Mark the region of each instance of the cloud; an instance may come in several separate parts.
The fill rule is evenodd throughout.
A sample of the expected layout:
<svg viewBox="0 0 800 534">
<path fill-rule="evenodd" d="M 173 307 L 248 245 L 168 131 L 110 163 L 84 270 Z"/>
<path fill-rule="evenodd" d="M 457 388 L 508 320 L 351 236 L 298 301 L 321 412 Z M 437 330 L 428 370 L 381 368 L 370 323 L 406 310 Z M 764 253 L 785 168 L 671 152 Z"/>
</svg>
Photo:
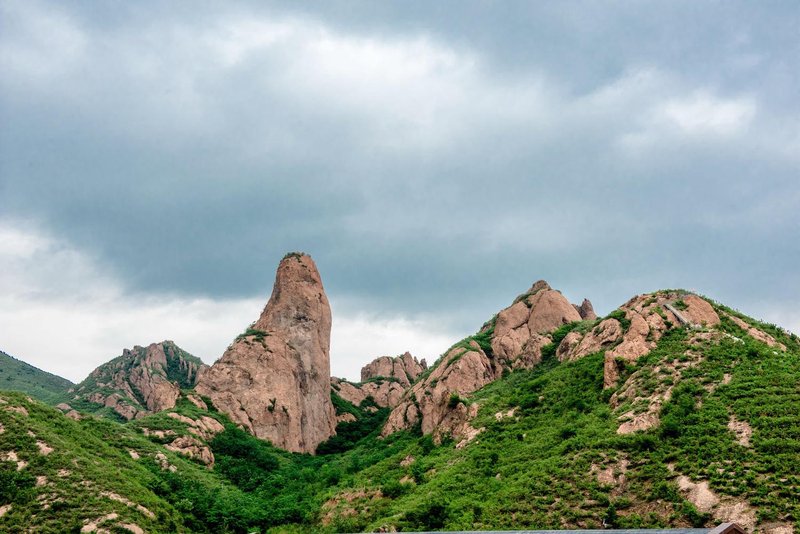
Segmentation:
<svg viewBox="0 0 800 534">
<path fill-rule="evenodd" d="M 163 294 L 153 295 L 130 291 L 124 284 L 83 252 L 43 232 L 30 223 L 5 220 L 0 223 L 0 262 L 5 266 L 0 275 L 0 329 L 3 333 L 0 349 L 45 370 L 76 381 L 82 380 L 95 367 L 121 354 L 123 348 L 170 339 L 210 364 L 220 356 L 232 339 L 259 315 L 266 301 L 265 297 L 230 299 L 191 298 Z M 450 333 L 420 318 L 366 316 L 362 314 L 350 315 L 347 310 L 339 313 L 334 299 L 331 363 L 333 375 L 359 380 L 360 368 L 375 356 L 400 354 L 408 350 L 431 361 L 454 341 Z"/>
<path fill-rule="evenodd" d="M 796 200 L 800 138 L 795 55 L 783 43 L 794 37 L 796 10 L 739 5 L 735 10 L 672 4 L 662 6 L 518 5 L 461 4 L 433 10 L 413 3 L 361 6 L 224 3 L 202 11 L 146 1 L 106 7 L 34 2 L 4 3 L 0 36 L 0 192 L 2 217 L 37 221 L 35 234 L 50 240 L 38 266 L 23 262 L 6 284 L 28 288 L 28 297 L 59 292 L 58 288 L 174 302 L 236 303 L 267 294 L 276 258 L 293 249 L 313 254 L 340 317 L 363 318 L 404 331 L 405 322 L 435 316 L 419 334 L 435 341 L 442 332 L 469 332 L 540 277 L 578 299 L 590 297 L 598 309 L 610 310 L 638 291 L 685 285 L 747 307 L 764 299 L 796 302 L 798 250 L 789 239 L 800 231 Z M 237 322 L 213 349 L 196 351 L 212 358 L 242 326 Z M 59 281 L 59 271 L 83 273 L 74 282 Z"/>
</svg>

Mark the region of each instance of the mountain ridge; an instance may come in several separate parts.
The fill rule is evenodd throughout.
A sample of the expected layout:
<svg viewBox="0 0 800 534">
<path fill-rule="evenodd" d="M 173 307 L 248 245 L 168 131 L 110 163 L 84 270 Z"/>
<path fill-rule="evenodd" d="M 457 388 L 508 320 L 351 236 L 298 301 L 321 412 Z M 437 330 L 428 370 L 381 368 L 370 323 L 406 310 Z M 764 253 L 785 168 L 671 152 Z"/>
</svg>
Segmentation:
<svg viewBox="0 0 800 534">
<path fill-rule="evenodd" d="M 575 306 L 541 280 L 468 337 L 456 343 L 426 369 L 409 354 L 395 358 L 379 357 L 364 366 L 367 380 L 357 384 L 325 378 L 337 428 L 315 447 L 316 456 L 286 452 L 244 431 L 248 428 L 201 391 L 180 387 L 171 407 L 119 423 L 61 407 L 65 415 L 18 394 L 0 394 L 0 511 L 0 527 L 31 524 L 47 528 L 153 529 L 153 518 L 163 518 L 170 530 L 199 532 L 312 531 L 320 532 L 511 528 L 635 528 L 700 526 L 735 520 L 749 532 L 787 534 L 800 525 L 800 481 L 791 466 L 800 464 L 800 341 L 795 334 L 759 322 L 711 300 L 683 290 L 662 290 L 633 297 L 603 318 L 589 318 L 590 305 Z M 233 343 L 272 347 L 277 327 L 247 332 Z M 288 332 L 315 319 L 293 304 L 279 322 Z M 95 443 L 99 437 L 106 440 L 100 463 L 90 463 L 81 442 Z M 121 466 L 131 475 L 127 484 L 118 484 L 107 472 Z M 89 493 L 74 486 L 81 480 L 89 482 Z M 393 391 L 391 399 L 366 386 Z M 70 467 L 69 458 L 87 458 Z M 303 261 L 290 255 L 290 266 Z M 6 487 L 24 488 L 8 494 Z"/>
</svg>

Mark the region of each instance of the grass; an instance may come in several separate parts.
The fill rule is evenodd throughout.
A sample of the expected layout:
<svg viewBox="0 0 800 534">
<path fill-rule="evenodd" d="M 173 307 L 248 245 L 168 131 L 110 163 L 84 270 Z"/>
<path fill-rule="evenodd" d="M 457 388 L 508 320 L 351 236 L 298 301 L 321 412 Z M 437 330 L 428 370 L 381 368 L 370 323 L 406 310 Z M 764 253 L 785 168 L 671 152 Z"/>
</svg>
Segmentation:
<svg viewBox="0 0 800 534">
<path fill-rule="evenodd" d="M 718 330 L 731 334 L 712 341 L 691 341 L 695 331 L 677 327 L 664 335 L 653 352 L 622 368 L 621 385 L 627 380 L 634 393 L 615 409 L 609 401 L 616 390 L 603 388 L 604 353 L 596 353 L 576 361 L 559 363 L 554 356 L 558 343 L 571 331 L 587 331 L 595 322 L 572 322 L 552 332 L 553 343 L 543 348 L 543 361 L 531 370 L 515 370 L 468 397 L 481 406 L 473 426 L 484 430 L 467 446 L 458 450 L 450 440 L 438 445 L 415 429 L 381 438 L 379 434 L 389 410 L 370 411 L 370 401 L 357 407 L 332 393 L 336 414 L 351 414 L 356 420 L 338 425 L 337 436 L 320 445 L 317 456 L 287 453 L 246 433 L 212 408 L 206 413 L 182 397 L 174 411 L 188 417 L 211 416 L 223 423 L 225 430 L 208 443 L 217 460 L 213 470 L 164 450 L 161 439 L 144 437 L 141 428 L 188 434 L 187 425 L 160 413 L 124 424 L 92 419 L 76 422 L 19 394 L 2 394 L 8 405 L 26 407 L 29 417 L 0 407 L 0 451 L 13 450 L 30 465 L 19 472 L 10 462 L 0 462 L 0 504 L 13 504 L 10 512 L 0 519 L 0 530 L 27 523 L 44 532 L 79 530 L 84 521 L 112 511 L 148 531 L 231 532 L 323 532 L 395 530 L 440 530 L 602 528 L 645 528 L 713 525 L 715 519 L 698 511 L 677 488 L 677 475 L 708 481 L 711 489 L 724 499 L 743 499 L 756 509 L 760 522 L 780 521 L 800 528 L 800 477 L 795 466 L 800 465 L 800 353 L 790 333 L 769 331 L 790 350 L 782 353 L 757 342 L 724 318 Z M 671 386 L 671 395 L 658 412 L 661 423 L 648 431 L 618 436 L 619 417 L 628 410 L 647 410 L 646 398 Z M 741 446 L 727 426 L 732 417 L 751 424 L 751 447 Z M 98 495 L 111 490 L 153 510 L 156 519 Z M 451 347 L 451 357 L 474 342 L 482 348 L 491 342 L 491 321 L 479 333 Z M 626 483 L 601 484 L 596 473 L 608 468 Z M 178 472 L 162 470 L 153 457 L 161 451 Z M 56 449 L 46 457 L 38 453 L 37 438 Z M 57 500 L 45 511 L 39 496 L 52 494 Z M 45 475 L 54 486 L 36 487 L 36 476 Z M 143 458 L 135 462 L 127 450 L 137 450 Z M 60 469 L 70 470 L 70 476 L 58 477 Z M 457 395 L 449 400 L 454 405 L 463 401 Z"/>
</svg>

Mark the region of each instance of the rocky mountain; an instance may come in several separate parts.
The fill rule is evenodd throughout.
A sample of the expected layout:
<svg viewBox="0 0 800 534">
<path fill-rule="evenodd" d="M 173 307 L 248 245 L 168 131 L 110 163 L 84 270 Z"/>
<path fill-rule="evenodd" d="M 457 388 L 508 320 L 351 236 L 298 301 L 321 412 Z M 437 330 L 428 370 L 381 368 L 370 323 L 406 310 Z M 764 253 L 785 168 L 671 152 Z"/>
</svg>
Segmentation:
<svg viewBox="0 0 800 534">
<path fill-rule="evenodd" d="M 316 268 L 308 256 L 292 255 L 281 261 L 272 297 L 259 320 L 232 344 L 221 360 L 203 374 L 196 391 L 184 389 L 169 408 L 120 423 L 61 406 L 65 414 L 18 393 L 0 394 L 0 531 L 326 532 L 515 529 L 707 527 L 731 521 L 754 533 L 790 534 L 800 528 L 800 484 L 796 468 L 800 461 L 800 338 L 686 290 L 665 290 L 634 297 L 603 318 L 593 318 L 588 300 L 577 307 L 542 280 L 469 336 L 452 346 L 429 369 L 410 355 L 378 358 L 365 366 L 360 384 L 328 377 L 327 343 L 331 316 Z M 323 431 L 311 437 L 297 420 L 310 425 L 321 410 Z M 280 409 L 283 418 L 264 416 Z"/>
<path fill-rule="evenodd" d="M 397 405 L 405 392 L 418 377 L 428 368 L 424 359 L 420 361 L 407 352 L 402 355 L 394 357 L 388 356 L 382 356 L 365 365 L 361 371 L 361 382 L 353 383 L 332 376 L 331 387 L 340 397 L 356 406 L 360 406 L 365 400 L 369 400 L 379 407 L 388 407 L 392 408 Z"/>
<path fill-rule="evenodd" d="M 216 408 L 259 438 L 267 439 L 277 446 L 291 451 L 313 453 L 317 446 L 335 433 L 336 417 L 331 398 L 329 349 L 330 345 L 331 311 L 317 267 L 309 255 L 293 253 L 285 256 L 278 267 L 272 294 L 260 317 L 241 335 L 237 337 L 219 360 L 202 375 L 196 387 L 197 392 L 208 397 Z"/>
<path fill-rule="evenodd" d="M 68 380 L 39 369 L 0 351 L 0 390 L 24 392 L 48 404 L 57 404 L 67 398 L 67 392 L 74 384 Z"/>
<path fill-rule="evenodd" d="M 512 370 L 531 368 L 541 361 L 543 347 L 552 343 L 552 332 L 563 325 L 583 321 L 579 309 L 593 312 L 591 305 L 586 299 L 581 307 L 574 306 L 559 292 L 551 288 L 547 282 L 540 280 L 482 327 L 476 335 L 456 343 L 439 360 L 428 375 L 407 391 L 403 399 L 392 411 L 383 430 L 383 435 L 387 436 L 397 431 L 412 428 L 419 424 L 424 434 L 433 434 L 437 442 L 446 434 L 458 439 L 472 439 L 478 432 L 467 422 L 476 415 L 477 408 L 461 402 L 461 398 L 474 392 Z"/>
<path fill-rule="evenodd" d="M 170 340 L 159 343 L 153 343 L 146 347 L 136 346 L 132 349 L 125 349 L 122 355 L 98 367 L 83 381 L 70 391 L 70 405 L 88 410 L 111 413 L 128 420 L 174 407 L 182 389 L 193 388 L 203 369 L 207 367 L 200 359 L 182 350 Z"/>
</svg>

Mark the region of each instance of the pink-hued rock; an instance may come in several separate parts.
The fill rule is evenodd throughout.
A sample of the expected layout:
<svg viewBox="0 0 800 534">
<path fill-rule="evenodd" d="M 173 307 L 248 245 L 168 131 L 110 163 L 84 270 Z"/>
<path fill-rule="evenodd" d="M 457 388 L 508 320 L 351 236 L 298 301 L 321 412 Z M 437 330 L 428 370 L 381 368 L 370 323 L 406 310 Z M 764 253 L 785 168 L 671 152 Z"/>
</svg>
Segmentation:
<svg viewBox="0 0 800 534">
<path fill-rule="evenodd" d="M 527 300 L 531 308 L 531 312 L 528 322 L 528 326 L 531 333 L 535 333 L 544 334 L 550 332 L 563 325 L 572 322 L 581 320 L 581 316 L 572 305 L 560 292 L 550 289 L 544 289 L 530 296 Z"/>
<path fill-rule="evenodd" d="M 504 370 L 534 367 L 541 361 L 543 347 L 551 343 L 551 332 L 564 324 L 582 320 L 579 311 L 559 292 L 551 288 L 547 282 L 540 280 L 508 307 L 498 313 L 494 321 L 486 324 L 480 331 L 485 336 L 493 327 L 488 354 L 473 340 L 466 349 L 461 343 L 451 349 L 425 379 L 413 385 L 390 414 L 382 432 L 385 436 L 402 429 L 408 429 L 419 423 L 424 434 L 433 434 L 437 442 L 445 434 L 461 440 L 474 438 L 480 430 L 470 426 L 469 421 L 475 408 L 466 409 L 467 403 L 451 401 L 454 395 L 460 398 L 466 397 L 501 376 Z"/>
<path fill-rule="evenodd" d="M 339 396 L 357 406 L 370 397 L 376 405 L 383 407 L 393 407 L 397 405 L 402 397 L 407 388 L 403 386 L 400 382 L 391 380 L 377 380 L 365 383 L 355 384 L 333 377 L 331 380 L 332 387 Z"/>
<path fill-rule="evenodd" d="M 572 332 L 563 339 L 557 351 L 557 357 L 562 361 L 573 361 L 612 347 L 622 338 L 623 334 L 622 328 L 620 324 L 617 320 L 609 318 L 604 320 L 584 335 L 582 336 L 576 332 Z"/>
<path fill-rule="evenodd" d="M 581 319 L 594 321 L 593 320 L 597 319 L 597 316 L 590 301 L 585 298 L 580 306 L 573 305 L 580 315 Z"/>
<path fill-rule="evenodd" d="M 210 467 L 214 466 L 215 458 L 210 448 L 194 437 L 188 436 L 183 436 L 177 438 L 168 444 L 164 445 L 166 449 L 197 460 Z"/>
<path fill-rule="evenodd" d="M 426 360 L 419 361 L 408 352 L 396 357 L 384 356 L 377 358 L 363 367 L 361 371 L 361 381 L 363 382 L 380 377 L 395 380 L 405 387 L 410 386 L 416 379 L 421 374 L 427 369 Z"/>
<path fill-rule="evenodd" d="M 207 367 L 196 358 L 183 351 L 170 340 L 159 343 L 153 343 L 146 347 L 136 346 L 132 349 L 125 349 L 121 356 L 96 368 L 85 381 L 74 388 L 76 398 L 90 401 L 112 409 L 125 419 L 129 420 L 155 412 L 172 408 L 180 395 L 180 387 L 190 387 L 194 385 L 200 372 Z"/>
<path fill-rule="evenodd" d="M 381 434 L 386 436 L 398 430 L 409 428 L 420 421 L 423 434 L 434 434 L 434 438 L 438 441 L 446 434 L 451 434 L 458 427 L 462 427 L 465 422 L 463 417 L 447 417 L 454 409 L 458 410 L 461 402 L 452 407 L 451 398 L 454 394 L 460 397 L 476 391 L 496 378 L 490 358 L 473 341 L 470 348 L 456 347 L 450 350 L 443 361 L 425 380 L 414 385 L 407 393 L 404 400 L 391 413 Z M 448 422 L 453 425 L 442 424 Z"/>
<path fill-rule="evenodd" d="M 735 316 L 728 314 L 726 314 L 728 318 L 747 333 L 751 337 L 760 342 L 764 343 L 769 346 L 775 348 L 779 348 L 783 351 L 786 351 L 786 346 L 776 341 L 772 336 L 761 330 L 751 326 L 741 319 Z"/>
<path fill-rule="evenodd" d="M 271 297 L 260 317 L 251 328 L 252 335 L 239 336 L 216 363 L 201 376 L 196 389 L 199 394 L 209 397 L 216 408 L 259 438 L 267 439 L 280 448 L 292 451 L 313 453 L 317 446 L 335 433 L 336 417 L 330 398 L 330 364 L 329 355 L 331 320 L 330 308 L 319 273 L 312 259 L 305 254 L 289 254 L 281 261 Z"/>
</svg>

